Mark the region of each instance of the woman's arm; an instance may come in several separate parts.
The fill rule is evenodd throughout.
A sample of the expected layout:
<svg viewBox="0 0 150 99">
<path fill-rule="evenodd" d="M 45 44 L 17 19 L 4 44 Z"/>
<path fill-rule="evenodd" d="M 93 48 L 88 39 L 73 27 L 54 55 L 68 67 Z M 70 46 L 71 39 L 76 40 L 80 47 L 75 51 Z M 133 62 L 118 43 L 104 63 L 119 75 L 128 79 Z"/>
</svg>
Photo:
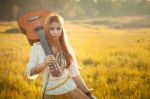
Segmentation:
<svg viewBox="0 0 150 99">
<path fill-rule="evenodd" d="M 32 68 L 30 76 L 32 76 L 36 74 L 39 74 L 46 66 L 45 62 L 41 63 L 43 64 L 38 64 L 38 65 Z"/>
<path fill-rule="evenodd" d="M 90 91 L 87 87 L 86 85 L 80 76 L 79 66 L 77 62 L 76 56 L 72 47 L 70 47 L 73 58 L 73 62 L 69 68 L 68 69 L 70 72 L 71 76 L 75 82 L 78 87 L 85 93 L 86 93 L 87 97 L 88 95 L 90 99 L 95 99 L 97 98 L 93 96 Z"/>
<path fill-rule="evenodd" d="M 73 79 L 77 85 L 83 92 L 87 94 L 90 99 L 96 99 L 96 97 L 91 94 L 90 90 L 89 90 L 84 82 L 80 76 L 77 76 L 73 77 Z"/>
<path fill-rule="evenodd" d="M 80 76 L 76 76 L 74 77 L 73 78 L 73 79 L 79 88 L 85 93 L 89 91 L 89 90 L 84 82 Z"/>
</svg>

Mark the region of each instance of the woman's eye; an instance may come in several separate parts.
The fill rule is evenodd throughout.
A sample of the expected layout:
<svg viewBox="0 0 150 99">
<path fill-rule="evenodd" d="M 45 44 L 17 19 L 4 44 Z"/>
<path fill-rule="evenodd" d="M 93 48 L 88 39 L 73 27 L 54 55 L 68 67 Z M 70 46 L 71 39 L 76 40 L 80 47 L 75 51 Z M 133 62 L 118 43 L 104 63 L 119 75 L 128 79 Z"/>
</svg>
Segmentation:
<svg viewBox="0 0 150 99">
<path fill-rule="evenodd" d="M 57 27 L 57 30 L 61 30 L 61 28 L 59 27 Z"/>
<path fill-rule="evenodd" d="M 54 30 L 53 26 L 52 28 L 51 26 L 50 30 Z"/>
<path fill-rule="evenodd" d="M 63 28 L 59 27 L 50 27 L 50 30 L 61 30 Z"/>
</svg>

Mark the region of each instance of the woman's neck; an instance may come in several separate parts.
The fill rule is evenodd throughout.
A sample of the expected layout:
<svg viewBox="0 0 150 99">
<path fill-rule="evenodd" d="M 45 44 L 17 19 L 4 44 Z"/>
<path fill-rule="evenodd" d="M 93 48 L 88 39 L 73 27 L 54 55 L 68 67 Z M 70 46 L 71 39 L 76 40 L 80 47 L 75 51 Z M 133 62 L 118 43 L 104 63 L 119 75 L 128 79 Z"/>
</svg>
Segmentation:
<svg viewBox="0 0 150 99">
<path fill-rule="evenodd" d="M 54 47 L 55 47 L 59 49 L 61 48 L 61 45 L 59 39 L 54 39 L 54 43 L 56 43 L 51 45 Z"/>
</svg>

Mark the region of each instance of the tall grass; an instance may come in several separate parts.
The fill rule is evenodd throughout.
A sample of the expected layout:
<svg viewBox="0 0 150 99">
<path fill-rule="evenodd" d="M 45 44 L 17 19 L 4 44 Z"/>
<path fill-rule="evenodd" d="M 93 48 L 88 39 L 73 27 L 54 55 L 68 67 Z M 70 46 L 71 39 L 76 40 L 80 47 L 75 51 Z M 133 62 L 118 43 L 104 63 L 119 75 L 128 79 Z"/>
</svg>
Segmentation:
<svg viewBox="0 0 150 99">
<path fill-rule="evenodd" d="M 93 25 L 83 24 L 82 23 L 74 24 L 67 22 L 65 26 L 67 30 L 68 35 L 70 44 L 72 45 L 76 53 L 77 58 L 79 64 L 81 68 L 81 74 L 85 82 L 89 88 L 93 88 L 96 90 L 92 93 L 99 98 L 97 99 L 148 99 L 150 96 L 150 35 L 150 28 L 132 29 L 118 29 L 103 27 L 97 27 Z M 25 67 L 29 59 L 30 47 L 24 35 L 20 33 L 12 33 L 4 32 L 12 27 L 16 27 L 16 22 L 10 23 L 4 23 L 0 25 L 0 86 L 0 99 L 41 99 L 41 78 L 37 79 L 33 81 L 28 80 L 24 73 Z"/>
</svg>

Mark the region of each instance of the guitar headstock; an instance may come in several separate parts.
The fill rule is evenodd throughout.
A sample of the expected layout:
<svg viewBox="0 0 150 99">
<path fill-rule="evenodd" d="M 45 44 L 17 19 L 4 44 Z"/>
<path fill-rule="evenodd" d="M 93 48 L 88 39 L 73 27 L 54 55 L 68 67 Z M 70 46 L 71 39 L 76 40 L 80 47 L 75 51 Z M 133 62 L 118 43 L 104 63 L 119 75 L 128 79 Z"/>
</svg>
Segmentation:
<svg viewBox="0 0 150 99">
<path fill-rule="evenodd" d="M 33 11 L 26 14 L 18 18 L 17 22 L 19 27 L 21 30 L 26 36 L 30 44 L 32 45 L 33 43 L 34 42 L 39 40 L 39 38 L 35 30 L 37 27 L 44 27 L 45 20 L 47 16 L 51 13 L 49 10 L 36 10 L 38 11 Z"/>
</svg>

